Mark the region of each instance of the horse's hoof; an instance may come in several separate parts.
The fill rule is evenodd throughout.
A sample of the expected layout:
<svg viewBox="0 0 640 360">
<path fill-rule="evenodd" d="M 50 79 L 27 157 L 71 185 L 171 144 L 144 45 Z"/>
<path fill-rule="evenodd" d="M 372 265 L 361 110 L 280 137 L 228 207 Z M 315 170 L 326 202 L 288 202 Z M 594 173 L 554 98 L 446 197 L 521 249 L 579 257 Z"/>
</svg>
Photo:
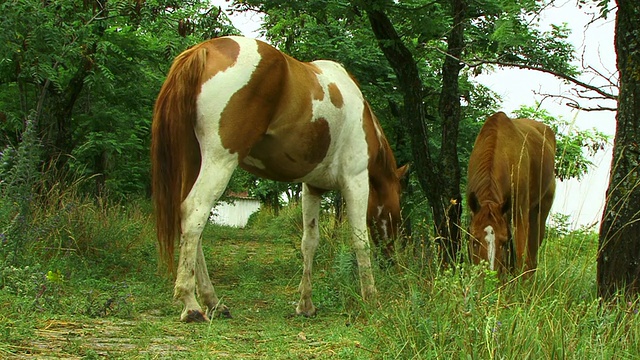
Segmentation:
<svg viewBox="0 0 640 360">
<path fill-rule="evenodd" d="M 201 311 L 195 310 L 191 310 L 187 312 L 187 314 L 181 320 L 186 323 L 199 322 L 207 322 L 210 320 L 209 319 L 205 313 Z"/>
<path fill-rule="evenodd" d="M 315 317 L 316 313 L 317 315 L 317 310 L 315 307 L 311 307 L 313 308 L 306 310 L 296 309 L 296 315 L 299 316 L 303 316 L 307 318 Z"/>
<path fill-rule="evenodd" d="M 222 318 L 228 319 L 232 318 L 232 316 L 230 312 L 230 309 L 226 306 L 221 304 L 215 307 L 216 308 L 211 309 L 208 315 L 212 318 L 215 316 Z"/>
</svg>

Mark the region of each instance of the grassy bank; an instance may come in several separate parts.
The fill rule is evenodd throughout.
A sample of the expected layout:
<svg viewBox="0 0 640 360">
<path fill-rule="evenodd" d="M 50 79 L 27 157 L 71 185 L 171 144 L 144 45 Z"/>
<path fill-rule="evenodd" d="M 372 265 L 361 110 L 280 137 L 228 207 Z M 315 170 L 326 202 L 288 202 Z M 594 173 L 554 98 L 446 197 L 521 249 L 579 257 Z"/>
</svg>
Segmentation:
<svg viewBox="0 0 640 360">
<path fill-rule="evenodd" d="M 441 271 L 434 268 L 429 258 L 401 254 L 395 267 L 375 269 L 380 298 L 377 304 L 364 304 L 359 300 L 354 259 L 348 245 L 348 229 L 325 217 L 321 228 L 322 241 L 316 257 L 313 298 L 320 312 L 311 319 L 292 316 L 298 296 L 297 287 L 302 272 L 299 245 L 301 215 L 299 208 L 287 208 L 277 217 L 265 211 L 254 217 L 246 230 L 209 226 L 204 233 L 208 266 L 219 296 L 231 308 L 233 319 L 216 319 L 206 324 L 181 324 L 178 319 L 181 308 L 172 298 L 172 283 L 158 271 L 152 216 L 147 201 L 130 201 L 126 206 L 105 204 L 94 200 L 71 196 L 33 208 L 23 220 L 0 214 L 2 237 L 0 280 L 0 358 L 243 358 L 296 359 L 300 358 L 381 359 L 409 358 L 472 359 L 630 359 L 638 357 L 640 326 L 635 302 L 602 306 L 596 296 L 595 269 L 597 236 L 589 231 L 556 231 L 543 245 L 539 270 L 532 279 L 501 284 L 494 274 L 479 267 L 462 266 L 454 270 Z"/>
</svg>

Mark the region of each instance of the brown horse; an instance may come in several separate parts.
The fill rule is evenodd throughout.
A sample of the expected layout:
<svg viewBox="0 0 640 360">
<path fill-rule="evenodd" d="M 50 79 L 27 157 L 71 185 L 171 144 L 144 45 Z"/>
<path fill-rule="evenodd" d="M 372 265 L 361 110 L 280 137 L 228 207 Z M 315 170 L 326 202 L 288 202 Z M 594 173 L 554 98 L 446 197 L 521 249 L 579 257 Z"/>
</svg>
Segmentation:
<svg viewBox="0 0 640 360">
<path fill-rule="evenodd" d="M 398 169 L 393 154 L 378 122 L 355 82 L 341 65 L 331 61 L 299 62 L 262 41 L 240 37 L 223 37 L 204 42 L 185 51 L 176 58 L 156 101 L 152 130 L 152 161 L 153 193 L 157 222 L 157 232 L 161 255 L 173 271 L 174 243 L 179 234 L 181 244 L 174 296 L 184 303 L 181 321 L 205 321 L 215 309 L 224 314 L 229 310 L 220 303 L 209 278 L 201 243 L 201 235 L 213 203 L 221 196 L 237 165 L 256 175 L 273 180 L 303 183 L 302 200 L 304 229 L 302 238 L 303 272 L 299 288 L 301 296 L 296 313 L 309 316 L 316 312 L 311 299 L 311 275 L 313 258 L 319 242 L 318 220 L 321 196 L 327 190 L 340 190 L 346 202 L 347 214 L 352 230 L 352 243 L 357 256 L 362 297 L 366 300 L 374 297 L 376 290 L 372 273 L 367 223 L 376 226 L 375 232 L 384 242 L 383 247 L 389 251 L 400 224 L 400 179 L 406 171 L 406 166 Z M 199 299 L 208 309 L 203 311 L 195 295 L 196 287 Z"/>
<path fill-rule="evenodd" d="M 510 119 L 501 111 L 488 118 L 479 133 L 469 160 L 468 175 L 467 197 L 472 216 L 469 231 L 471 236 L 469 248 L 472 260 L 476 264 L 483 260 L 487 261 L 491 269 L 503 273 L 507 270 L 513 271 L 517 269 L 527 276 L 536 269 L 538 249 L 544 237 L 545 223 L 553 202 L 555 190 L 554 160 L 556 143 L 553 131 L 543 123 L 528 119 Z"/>
</svg>

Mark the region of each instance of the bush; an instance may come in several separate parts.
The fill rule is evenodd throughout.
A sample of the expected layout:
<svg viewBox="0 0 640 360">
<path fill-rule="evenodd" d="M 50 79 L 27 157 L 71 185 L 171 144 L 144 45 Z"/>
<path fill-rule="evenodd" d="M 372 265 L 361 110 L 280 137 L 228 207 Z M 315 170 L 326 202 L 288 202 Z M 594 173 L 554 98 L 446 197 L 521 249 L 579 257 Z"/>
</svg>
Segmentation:
<svg viewBox="0 0 640 360">
<path fill-rule="evenodd" d="M 80 301 L 74 294 L 73 286 L 87 279 L 99 279 L 113 287 L 110 281 L 130 277 L 147 277 L 156 273 L 156 249 L 150 201 L 146 199 L 136 198 L 129 199 L 127 206 L 82 194 L 80 190 L 89 179 L 80 178 L 69 182 L 57 179 L 70 179 L 53 169 L 38 170 L 39 162 L 37 154 L 24 148 L 37 143 L 30 132 L 29 126 L 18 149 L 14 151 L 9 166 L 2 168 L 4 176 L 0 188 L 0 292 L 9 298 L 6 302 L 12 304 L 12 309 L 6 309 L 9 313 L 14 312 L 46 311 L 55 313 L 80 311 L 93 316 L 98 312 L 96 303 L 108 303 L 109 313 L 128 314 L 123 296 L 113 295 L 114 291 L 99 292 L 108 298 L 104 302 L 101 296 L 91 295 Z M 88 303 L 86 311 L 78 310 L 84 300 Z"/>
</svg>

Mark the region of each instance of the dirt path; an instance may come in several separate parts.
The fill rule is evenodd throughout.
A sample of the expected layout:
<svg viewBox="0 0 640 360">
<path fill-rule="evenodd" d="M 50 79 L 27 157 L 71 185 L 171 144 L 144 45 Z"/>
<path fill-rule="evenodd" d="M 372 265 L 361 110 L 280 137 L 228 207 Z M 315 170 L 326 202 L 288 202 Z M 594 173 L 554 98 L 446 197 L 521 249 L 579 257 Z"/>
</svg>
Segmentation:
<svg viewBox="0 0 640 360">
<path fill-rule="evenodd" d="M 167 334 L 160 337 L 148 337 L 142 334 L 136 337 L 141 321 L 150 323 L 158 320 L 145 315 L 144 319 L 138 320 L 98 319 L 89 321 L 75 322 L 56 320 L 50 320 L 44 323 L 44 327 L 36 329 L 36 335 L 29 345 L 21 349 L 14 349 L 23 354 L 10 357 L 14 359 L 77 359 L 127 357 L 126 354 L 136 354 L 141 357 L 150 358 L 179 358 L 181 352 L 186 352 L 186 348 L 180 344 L 184 342 L 184 337 Z"/>
</svg>

